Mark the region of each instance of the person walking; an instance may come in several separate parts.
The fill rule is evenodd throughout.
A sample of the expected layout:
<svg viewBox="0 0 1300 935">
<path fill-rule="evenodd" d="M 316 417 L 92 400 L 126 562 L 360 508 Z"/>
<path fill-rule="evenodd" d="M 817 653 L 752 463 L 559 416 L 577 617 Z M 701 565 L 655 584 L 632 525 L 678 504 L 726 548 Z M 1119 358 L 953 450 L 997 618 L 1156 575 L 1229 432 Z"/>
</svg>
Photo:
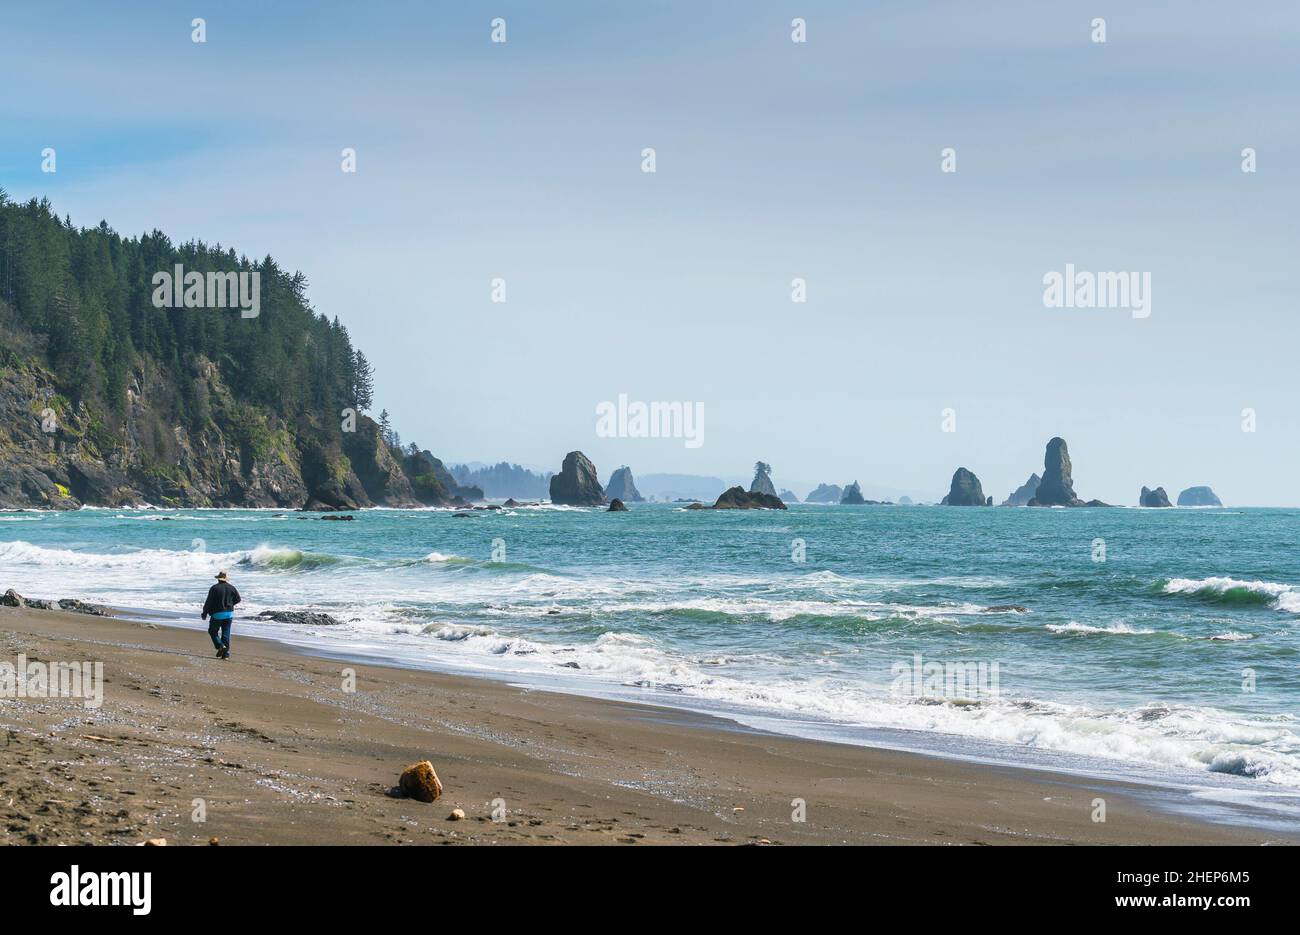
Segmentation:
<svg viewBox="0 0 1300 935">
<path fill-rule="evenodd" d="M 238 590 L 229 583 L 227 572 L 223 570 L 216 575 L 217 582 L 211 586 L 202 610 L 201 619 L 210 619 L 208 632 L 216 650 L 216 656 L 220 659 L 228 659 L 230 655 L 230 644 L 233 619 L 233 609 L 241 600 Z"/>
</svg>

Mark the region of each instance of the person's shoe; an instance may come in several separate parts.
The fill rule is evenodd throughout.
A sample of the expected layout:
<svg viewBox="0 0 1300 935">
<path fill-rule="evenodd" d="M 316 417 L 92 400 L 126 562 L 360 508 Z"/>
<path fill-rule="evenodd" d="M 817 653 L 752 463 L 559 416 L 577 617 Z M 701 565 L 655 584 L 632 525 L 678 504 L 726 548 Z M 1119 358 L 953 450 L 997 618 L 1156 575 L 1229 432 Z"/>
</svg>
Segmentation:
<svg viewBox="0 0 1300 935">
<path fill-rule="evenodd" d="M 224 659 L 228 659 L 230 654 L 228 648 L 223 648 L 219 654 L 219 658 Z"/>
<path fill-rule="evenodd" d="M 216 651 L 216 658 L 224 658 L 223 654 L 224 654 L 225 650 L 219 647 Z"/>
</svg>

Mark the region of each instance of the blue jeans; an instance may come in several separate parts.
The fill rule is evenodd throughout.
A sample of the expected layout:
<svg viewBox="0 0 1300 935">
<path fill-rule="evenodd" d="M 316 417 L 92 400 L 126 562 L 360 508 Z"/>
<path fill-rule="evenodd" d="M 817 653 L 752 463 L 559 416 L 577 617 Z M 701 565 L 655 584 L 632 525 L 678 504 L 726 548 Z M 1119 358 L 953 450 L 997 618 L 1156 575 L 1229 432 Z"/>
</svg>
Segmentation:
<svg viewBox="0 0 1300 935">
<path fill-rule="evenodd" d="M 233 618 L 227 618 L 223 620 L 219 620 L 214 617 L 209 622 L 208 632 L 213 642 L 215 649 L 220 650 L 224 649 L 228 651 L 230 647 L 230 641 Z"/>
</svg>

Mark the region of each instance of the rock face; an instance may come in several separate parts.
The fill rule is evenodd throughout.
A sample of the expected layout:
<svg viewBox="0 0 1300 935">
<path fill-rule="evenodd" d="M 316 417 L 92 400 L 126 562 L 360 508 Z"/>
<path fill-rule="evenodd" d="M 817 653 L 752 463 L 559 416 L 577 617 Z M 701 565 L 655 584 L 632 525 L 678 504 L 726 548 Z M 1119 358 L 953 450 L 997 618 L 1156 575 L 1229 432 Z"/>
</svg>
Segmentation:
<svg viewBox="0 0 1300 935">
<path fill-rule="evenodd" d="M 572 451 L 565 456 L 560 473 L 552 476 L 550 483 L 550 500 L 556 504 L 579 506 L 599 506 L 605 503 L 605 493 L 598 479 L 597 471 L 593 463 L 580 451 Z"/>
<path fill-rule="evenodd" d="M 800 502 L 798 497 L 791 491 L 787 489 L 782 489 L 779 494 L 780 499 L 787 503 L 796 503 Z"/>
<path fill-rule="evenodd" d="M 409 766 L 402 772 L 399 782 L 399 788 L 402 794 L 422 802 L 431 803 L 441 796 L 443 787 L 430 761 L 422 760 Z"/>
<path fill-rule="evenodd" d="M 1027 505 L 1034 498 L 1037 493 L 1041 480 L 1038 474 L 1032 473 L 1026 482 L 1011 493 L 1002 505 L 1018 507 Z"/>
<path fill-rule="evenodd" d="M 755 492 L 746 492 L 741 486 L 735 486 L 724 492 L 718 499 L 712 509 L 787 509 L 786 505 L 778 496 Z"/>
<path fill-rule="evenodd" d="M 837 485 L 830 485 L 822 483 L 805 497 L 805 501 L 811 503 L 837 503 L 841 502 L 843 495 L 843 489 Z"/>
<path fill-rule="evenodd" d="M 861 505 L 867 502 L 861 492 L 859 483 L 855 480 L 854 482 L 844 489 L 839 503 L 847 505 Z"/>
<path fill-rule="evenodd" d="M 643 502 L 643 498 L 636 488 L 631 470 L 626 466 L 622 466 L 613 472 L 605 489 L 605 494 L 610 498 L 619 500 L 625 503 L 630 502 Z"/>
<path fill-rule="evenodd" d="M 354 431 L 332 433 L 309 419 L 298 425 L 272 419 L 237 399 L 217 364 L 197 356 L 168 370 L 154 365 L 133 370 L 123 391 L 122 414 L 109 416 L 94 403 L 72 403 L 60 391 L 54 374 L 35 361 L 10 353 L 0 366 L 0 508 L 76 509 L 84 505 L 117 506 L 302 508 L 315 511 L 353 510 L 374 505 L 403 507 L 450 504 L 463 488 L 446 486 L 427 497 L 417 497 L 403 461 L 422 474 L 442 465 L 426 452 L 414 459 L 399 458 L 384 440 L 375 420 L 358 413 Z M 167 410 L 183 381 L 208 414 L 202 422 L 187 421 Z M 47 433 L 39 413 L 47 408 L 56 416 Z"/>
<path fill-rule="evenodd" d="M 984 494 L 979 480 L 973 473 L 963 467 L 958 467 L 952 478 L 948 495 L 943 500 L 941 504 L 951 506 L 985 506 L 989 503 Z"/>
<path fill-rule="evenodd" d="M 1203 506 L 1222 507 L 1221 501 L 1209 486 L 1194 486 L 1184 490 L 1178 495 L 1177 503 L 1178 507 L 1198 507 Z"/>
<path fill-rule="evenodd" d="M 749 489 L 749 493 L 758 493 L 776 497 L 776 491 L 770 477 L 771 471 L 771 466 L 761 461 L 755 463 L 755 473 Z"/>
<path fill-rule="evenodd" d="M 608 510 L 608 512 L 626 512 L 628 511 L 626 506 L 622 500 L 618 498 L 614 498 L 610 503 Z"/>
</svg>

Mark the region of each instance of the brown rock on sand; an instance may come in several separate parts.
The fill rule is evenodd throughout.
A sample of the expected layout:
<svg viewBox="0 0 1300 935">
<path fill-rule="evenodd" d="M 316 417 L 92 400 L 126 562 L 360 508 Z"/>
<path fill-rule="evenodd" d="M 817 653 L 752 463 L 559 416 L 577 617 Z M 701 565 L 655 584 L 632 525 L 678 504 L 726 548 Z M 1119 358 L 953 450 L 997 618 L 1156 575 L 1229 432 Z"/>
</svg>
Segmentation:
<svg viewBox="0 0 1300 935">
<path fill-rule="evenodd" d="M 427 803 L 435 801 L 442 793 L 443 787 L 430 761 L 423 760 L 409 766 L 402 772 L 399 782 L 399 788 L 405 796 Z"/>
</svg>

